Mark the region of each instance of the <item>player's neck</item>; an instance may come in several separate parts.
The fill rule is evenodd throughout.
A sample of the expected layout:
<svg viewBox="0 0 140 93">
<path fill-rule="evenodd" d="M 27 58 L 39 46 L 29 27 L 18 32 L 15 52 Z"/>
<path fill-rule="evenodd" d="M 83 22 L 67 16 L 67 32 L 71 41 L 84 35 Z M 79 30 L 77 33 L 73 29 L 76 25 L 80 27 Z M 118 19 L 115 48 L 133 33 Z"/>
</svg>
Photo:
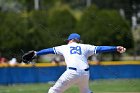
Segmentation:
<svg viewBox="0 0 140 93">
<path fill-rule="evenodd" d="M 77 43 L 75 42 L 72 40 L 71 39 L 68 43 L 68 44 L 73 43 Z"/>
</svg>

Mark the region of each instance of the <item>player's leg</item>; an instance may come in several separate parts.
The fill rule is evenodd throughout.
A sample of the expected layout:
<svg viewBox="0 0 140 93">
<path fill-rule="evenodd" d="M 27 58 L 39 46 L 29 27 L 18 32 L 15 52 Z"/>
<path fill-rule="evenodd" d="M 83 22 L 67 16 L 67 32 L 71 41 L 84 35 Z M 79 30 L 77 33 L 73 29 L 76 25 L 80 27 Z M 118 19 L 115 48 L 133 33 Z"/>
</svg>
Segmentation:
<svg viewBox="0 0 140 93">
<path fill-rule="evenodd" d="M 50 88 L 48 93 L 62 93 L 72 85 L 76 83 L 76 78 L 77 80 L 78 76 L 76 72 L 77 71 L 72 70 L 68 70 L 66 71 L 65 71 L 57 81 L 54 86 Z"/>
<path fill-rule="evenodd" d="M 89 72 L 86 72 L 86 73 L 82 75 L 78 83 L 77 84 L 79 88 L 80 92 L 81 93 L 94 93 L 90 91 L 92 90 L 89 89 Z"/>
</svg>

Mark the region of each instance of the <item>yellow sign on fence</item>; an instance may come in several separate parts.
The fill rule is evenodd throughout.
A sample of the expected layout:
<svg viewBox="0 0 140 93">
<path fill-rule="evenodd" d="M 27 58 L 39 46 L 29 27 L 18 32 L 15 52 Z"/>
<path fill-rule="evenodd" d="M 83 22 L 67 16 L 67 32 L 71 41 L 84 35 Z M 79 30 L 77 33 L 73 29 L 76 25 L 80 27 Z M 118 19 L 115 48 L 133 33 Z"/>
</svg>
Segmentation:
<svg viewBox="0 0 140 93">
<path fill-rule="evenodd" d="M 57 64 L 51 63 L 43 63 L 29 64 L 20 64 L 12 65 L 12 66 L 8 64 L 0 64 L 0 67 L 30 67 L 34 66 L 41 67 L 45 67 L 58 66 L 65 66 L 65 62 L 61 62 Z M 92 61 L 90 61 L 89 64 L 92 65 L 140 65 L 140 61 L 103 61 L 98 64 L 96 62 Z"/>
</svg>

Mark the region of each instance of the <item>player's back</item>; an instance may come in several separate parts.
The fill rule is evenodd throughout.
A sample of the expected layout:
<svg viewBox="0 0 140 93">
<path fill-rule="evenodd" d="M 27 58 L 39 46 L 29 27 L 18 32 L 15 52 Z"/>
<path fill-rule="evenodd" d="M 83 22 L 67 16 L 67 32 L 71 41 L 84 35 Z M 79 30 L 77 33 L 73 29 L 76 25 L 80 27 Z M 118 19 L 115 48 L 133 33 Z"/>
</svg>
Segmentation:
<svg viewBox="0 0 140 93">
<path fill-rule="evenodd" d="M 60 54 L 64 56 L 65 60 L 66 63 L 68 67 L 73 67 L 81 69 L 84 69 L 89 67 L 87 60 L 87 58 L 93 54 L 94 54 L 95 46 L 93 46 L 85 44 L 81 44 L 73 42 L 71 43 L 69 43 L 69 44 L 56 47 L 55 48 L 55 49 L 58 55 L 59 54 Z"/>
</svg>

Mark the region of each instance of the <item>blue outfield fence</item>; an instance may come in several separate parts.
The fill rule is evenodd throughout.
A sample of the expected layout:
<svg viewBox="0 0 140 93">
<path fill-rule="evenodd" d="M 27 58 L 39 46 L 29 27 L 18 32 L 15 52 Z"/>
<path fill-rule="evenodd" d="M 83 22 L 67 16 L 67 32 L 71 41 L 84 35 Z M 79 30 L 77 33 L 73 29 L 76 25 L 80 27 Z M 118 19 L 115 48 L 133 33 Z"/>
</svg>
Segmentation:
<svg viewBox="0 0 140 93">
<path fill-rule="evenodd" d="M 56 66 L 52 67 L 0 67 L 0 84 L 3 85 L 13 84 L 26 83 L 40 83 L 52 81 L 56 81 L 66 69 L 66 67 L 64 66 Z M 126 78 L 140 78 L 140 65 L 90 65 L 90 80 L 101 79 L 109 79 Z"/>
</svg>

